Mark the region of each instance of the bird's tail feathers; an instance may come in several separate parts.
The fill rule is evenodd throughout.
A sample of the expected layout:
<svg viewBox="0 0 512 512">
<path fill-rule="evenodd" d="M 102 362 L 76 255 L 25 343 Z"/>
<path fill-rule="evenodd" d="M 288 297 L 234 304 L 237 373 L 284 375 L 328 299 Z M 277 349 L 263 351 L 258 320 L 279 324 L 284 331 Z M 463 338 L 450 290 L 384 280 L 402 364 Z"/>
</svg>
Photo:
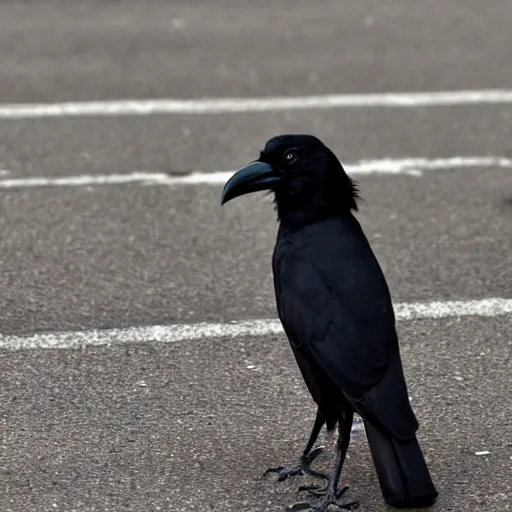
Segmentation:
<svg viewBox="0 0 512 512">
<path fill-rule="evenodd" d="M 384 499 L 389 505 L 398 508 L 406 508 L 427 507 L 433 504 L 438 494 L 432 480 L 420 447 L 416 438 L 405 440 L 399 440 L 384 434 L 365 421 L 365 428 L 372 456 Z"/>
</svg>

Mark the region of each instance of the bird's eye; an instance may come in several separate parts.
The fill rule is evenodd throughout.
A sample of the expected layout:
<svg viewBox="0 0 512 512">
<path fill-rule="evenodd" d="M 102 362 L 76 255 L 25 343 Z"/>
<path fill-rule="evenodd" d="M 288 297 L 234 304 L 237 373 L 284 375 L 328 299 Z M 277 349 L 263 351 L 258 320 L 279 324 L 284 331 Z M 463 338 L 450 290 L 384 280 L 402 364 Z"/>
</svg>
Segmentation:
<svg viewBox="0 0 512 512">
<path fill-rule="evenodd" d="M 296 160 L 296 154 L 292 151 L 286 151 L 283 156 L 284 156 L 284 158 L 287 163 L 291 163 Z"/>
</svg>

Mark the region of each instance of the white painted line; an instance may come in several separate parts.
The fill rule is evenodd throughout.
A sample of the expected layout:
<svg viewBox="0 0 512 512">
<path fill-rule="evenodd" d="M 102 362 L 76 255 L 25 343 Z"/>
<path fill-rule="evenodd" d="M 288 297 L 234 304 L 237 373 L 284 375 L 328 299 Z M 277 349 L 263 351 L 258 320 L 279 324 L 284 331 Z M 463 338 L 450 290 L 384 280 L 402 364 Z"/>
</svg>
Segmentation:
<svg viewBox="0 0 512 512">
<path fill-rule="evenodd" d="M 131 343 L 157 342 L 162 343 L 174 343 L 194 340 L 254 336 L 283 335 L 282 327 L 277 319 L 238 321 L 227 323 L 208 323 L 143 326 L 115 329 L 68 332 L 44 333 L 28 336 L 0 335 L 0 349 L 16 350 L 43 349 L 77 349 L 83 346 L 95 346 Z M 449 317 L 477 316 L 488 317 L 512 314 L 512 299 L 488 298 L 489 299 L 462 301 L 438 301 L 422 303 L 399 303 L 395 305 L 396 320 L 437 319 Z"/>
<path fill-rule="evenodd" d="M 35 103 L 19 104 L 0 104 L 0 118 L 8 119 L 80 116 L 118 116 L 125 115 L 140 116 L 156 114 L 205 114 L 238 113 L 306 109 L 356 108 L 367 107 L 399 107 L 404 108 L 480 104 L 505 104 L 512 103 L 512 90 L 507 89 L 475 90 L 355 94 L 336 94 L 309 96 L 245 98 L 208 98 L 184 100 L 174 99 L 134 99 L 103 101 L 92 101 L 39 104 Z"/>
<path fill-rule="evenodd" d="M 172 186 L 202 184 L 223 184 L 232 176 L 235 170 L 207 173 L 195 172 L 190 174 L 174 176 L 161 172 L 134 172 L 126 174 L 94 175 L 86 175 L 55 177 L 35 177 L 0 179 L 0 189 L 47 187 L 72 187 L 113 185 L 135 183 L 146 185 L 163 185 Z M 421 176 L 425 170 L 457 169 L 470 168 L 512 168 L 512 159 L 504 157 L 466 157 L 459 156 L 451 158 L 433 159 L 417 158 L 366 160 L 344 165 L 347 172 L 352 175 L 385 174 L 403 174 L 417 176 Z"/>
<path fill-rule="evenodd" d="M 90 175 L 67 176 L 61 177 L 34 177 L 6 179 L 0 180 L 0 187 L 5 189 L 12 188 L 52 187 L 57 187 L 68 186 L 74 187 L 98 185 L 110 185 L 132 183 L 142 182 L 143 183 L 161 183 L 170 178 L 168 174 L 162 173 L 133 172 L 128 174 Z"/>
<path fill-rule="evenodd" d="M 449 158 L 440 158 L 434 159 L 416 158 L 365 160 L 352 164 L 345 165 L 346 171 L 350 174 L 402 174 L 421 175 L 423 170 L 435 170 L 465 168 L 486 167 L 512 168 L 512 159 L 505 157 L 479 156 L 457 156 Z"/>
</svg>

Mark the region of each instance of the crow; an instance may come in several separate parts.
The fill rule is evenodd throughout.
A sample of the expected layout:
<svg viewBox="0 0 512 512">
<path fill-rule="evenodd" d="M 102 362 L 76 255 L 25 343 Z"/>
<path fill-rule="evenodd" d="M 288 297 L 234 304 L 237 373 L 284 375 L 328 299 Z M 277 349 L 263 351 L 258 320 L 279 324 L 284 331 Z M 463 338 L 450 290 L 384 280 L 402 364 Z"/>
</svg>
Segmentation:
<svg viewBox="0 0 512 512">
<path fill-rule="evenodd" d="M 237 197 L 251 192 L 267 190 L 273 193 L 279 226 L 272 261 L 275 295 L 278 315 L 308 389 L 317 406 L 317 412 L 310 438 L 297 466 L 268 468 L 279 473 L 278 481 L 291 475 L 308 473 L 320 477 L 324 475 L 311 469 L 310 465 L 322 448 L 312 448 L 324 424 L 329 435 L 338 429 L 334 468 L 325 489 L 314 485 L 299 487 L 320 499 L 316 504 L 300 503 L 290 508 L 323 512 L 332 504 L 344 509 L 356 508 L 359 502 L 346 496 L 347 485 L 338 491 L 339 480 L 349 443 L 354 412 L 362 416 L 371 454 L 385 502 L 397 508 L 428 507 L 434 503 L 438 495 L 416 437 L 418 422 L 410 404 L 402 365 L 391 297 L 383 272 L 355 215 L 360 197 L 358 185 L 346 172 L 335 154 L 317 138 L 311 135 L 288 134 L 274 137 L 267 142 L 258 159 L 239 170 L 228 180 L 222 192 L 221 205 Z"/>
</svg>

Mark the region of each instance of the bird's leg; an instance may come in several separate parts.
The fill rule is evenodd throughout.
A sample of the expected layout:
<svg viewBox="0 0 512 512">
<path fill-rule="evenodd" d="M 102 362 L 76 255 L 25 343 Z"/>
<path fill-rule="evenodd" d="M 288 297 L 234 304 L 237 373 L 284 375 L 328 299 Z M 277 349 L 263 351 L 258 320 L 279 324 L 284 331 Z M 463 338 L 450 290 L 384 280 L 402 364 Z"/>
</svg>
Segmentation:
<svg viewBox="0 0 512 512">
<path fill-rule="evenodd" d="M 339 434 L 336 459 L 333 471 L 327 487 L 322 489 L 315 485 L 307 486 L 300 486 L 299 491 L 305 490 L 317 497 L 321 498 L 318 503 L 314 504 L 304 502 L 293 505 L 288 509 L 295 511 L 301 510 L 311 512 L 326 512 L 331 504 L 341 509 L 346 509 L 350 510 L 358 508 L 359 504 L 357 500 L 352 499 L 346 496 L 346 492 L 349 488 L 347 485 L 338 491 L 338 486 L 345 458 L 349 445 L 353 413 L 348 413 L 345 418 L 339 421 Z"/>
<path fill-rule="evenodd" d="M 325 421 L 323 416 L 318 410 L 315 421 L 315 422 L 307 444 L 302 455 L 301 456 L 297 465 L 288 467 L 280 466 L 271 467 L 266 470 L 262 476 L 264 477 L 271 472 L 277 472 L 278 476 L 277 481 L 285 481 L 289 476 L 302 475 L 306 474 L 317 477 L 328 479 L 326 474 L 311 469 L 310 466 L 322 451 L 322 447 L 317 447 L 312 449 L 315 442 Z"/>
</svg>

